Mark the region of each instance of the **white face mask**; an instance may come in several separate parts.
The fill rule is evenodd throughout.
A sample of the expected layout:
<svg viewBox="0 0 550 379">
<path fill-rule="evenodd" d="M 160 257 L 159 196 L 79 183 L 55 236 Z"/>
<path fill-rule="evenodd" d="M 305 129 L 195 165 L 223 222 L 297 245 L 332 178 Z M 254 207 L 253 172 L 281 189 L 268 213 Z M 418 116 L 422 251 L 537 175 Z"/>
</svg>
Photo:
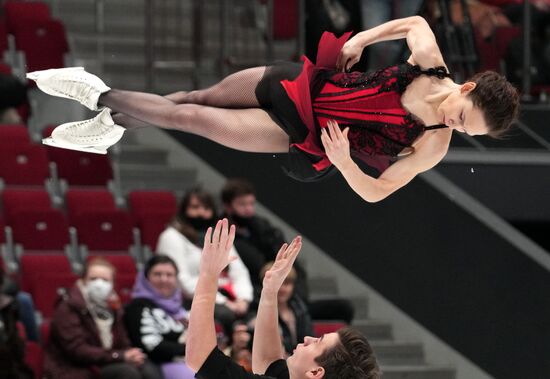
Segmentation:
<svg viewBox="0 0 550 379">
<path fill-rule="evenodd" d="M 107 281 L 103 279 L 98 278 L 88 282 L 86 286 L 87 292 L 89 297 L 92 301 L 99 302 L 104 302 L 112 291 L 113 287 L 112 283 Z"/>
</svg>

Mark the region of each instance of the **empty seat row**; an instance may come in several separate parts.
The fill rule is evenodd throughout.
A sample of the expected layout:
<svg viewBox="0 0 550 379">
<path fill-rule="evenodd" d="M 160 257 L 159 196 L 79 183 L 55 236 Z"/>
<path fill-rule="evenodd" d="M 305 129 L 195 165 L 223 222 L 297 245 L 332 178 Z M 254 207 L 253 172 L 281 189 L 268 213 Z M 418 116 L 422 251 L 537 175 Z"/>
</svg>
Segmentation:
<svg viewBox="0 0 550 379">
<path fill-rule="evenodd" d="M 52 18 L 47 4 L 40 1 L 21 1 L 11 0 L 5 2 L 3 6 L 4 19 L 0 20 L 0 46 L 4 52 L 8 47 L 8 34 L 13 36 L 16 50 L 25 54 L 26 71 L 32 71 L 64 67 L 64 55 L 70 51 L 63 22 Z"/>
<path fill-rule="evenodd" d="M 4 213 L 3 223 L 10 226 L 13 242 L 23 246 L 25 252 L 45 252 L 49 250 L 62 250 L 71 243 L 69 226 L 76 227 L 74 235 L 79 244 L 85 245 L 87 251 L 126 251 L 137 242 L 141 245 L 147 245 L 151 248 L 155 247 L 158 236 L 176 213 L 176 199 L 173 193 L 166 191 L 135 191 L 129 194 L 128 199 L 130 207 L 129 211 L 118 209 L 110 192 L 103 190 L 69 190 L 66 194 L 67 216 L 60 210 L 52 207 L 49 195 L 45 190 L 23 190 L 5 189 L 1 196 Z M 141 241 L 135 241 L 133 228 L 137 226 L 141 232 Z M 74 254 L 80 255 L 84 254 L 75 250 Z M 0 233 L 4 241 L 4 233 Z"/>
<path fill-rule="evenodd" d="M 30 138 L 27 128 L 22 125 L 0 125 L 0 175 L 6 185 L 42 185 L 50 176 L 49 162 L 55 162 L 57 177 L 65 180 L 69 185 L 80 186 L 105 186 L 113 177 L 113 172 L 110 160 L 108 156 L 75 151 L 34 144 Z M 53 127 L 45 128 L 44 134 L 50 135 Z"/>
</svg>

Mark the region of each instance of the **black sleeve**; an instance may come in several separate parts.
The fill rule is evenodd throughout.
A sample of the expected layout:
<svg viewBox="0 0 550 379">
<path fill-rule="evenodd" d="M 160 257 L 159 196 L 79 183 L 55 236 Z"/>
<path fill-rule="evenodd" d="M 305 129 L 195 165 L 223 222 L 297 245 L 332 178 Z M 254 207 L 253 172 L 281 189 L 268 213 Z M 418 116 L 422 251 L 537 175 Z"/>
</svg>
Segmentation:
<svg viewBox="0 0 550 379">
<path fill-rule="evenodd" d="M 268 368 L 265 375 L 259 375 L 250 373 L 244 370 L 245 369 L 230 358 L 224 354 L 216 347 L 215 347 L 197 373 L 195 377 L 199 379 L 239 379 L 243 378 L 254 379 L 268 378 L 283 379 L 289 379 L 288 369 L 284 360 L 279 360 L 272 363 Z"/>
<path fill-rule="evenodd" d="M 266 376 L 275 378 L 280 379 L 289 379 L 289 372 L 287 364 L 285 360 L 281 359 L 278 360 L 273 362 L 270 365 L 267 369 L 265 373 Z"/>
<path fill-rule="evenodd" d="M 124 319 L 128 334 L 133 346 L 141 348 L 153 362 L 159 363 L 172 361 L 174 357 L 185 356 L 185 345 L 177 342 L 165 340 L 160 329 L 156 329 L 157 326 L 151 314 L 152 306 L 140 301 L 133 301 L 125 310 Z"/>
</svg>

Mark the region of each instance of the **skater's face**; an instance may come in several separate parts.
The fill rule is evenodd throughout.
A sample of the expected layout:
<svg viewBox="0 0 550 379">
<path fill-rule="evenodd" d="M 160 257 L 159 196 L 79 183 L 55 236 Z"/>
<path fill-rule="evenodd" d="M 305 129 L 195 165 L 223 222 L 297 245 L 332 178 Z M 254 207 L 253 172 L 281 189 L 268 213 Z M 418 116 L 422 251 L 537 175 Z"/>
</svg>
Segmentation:
<svg viewBox="0 0 550 379">
<path fill-rule="evenodd" d="M 300 378 L 321 379 L 324 375 L 324 369 L 314 360 L 327 350 L 335 346 L 339 341 L 339 337 L 337 333 L 328 333 L 319 338 L 311 337 L 305 337 L 303 343 L 298 344 L 292 355 L 287 360 L 287 364 L 292 377 Z"/>
<path fill-rule="evenodd" d="M 211 219 L 214 215 L 214 210 L 208 206 L 201 202 L 199 198 L 195 196 L 192 196 L 188 206 L 186 210 L 186 216 L 190 218 L 198 218 Z"/>
<path fill-rule="evenodd" d="M 161 296 L 166 297 L 171 297 L 176 289 L 177 283 L 177 273 L 175 268 L 172 264 L 168 263 L 159 263 L 152 267 L 148 274 L 147 278 L 153 287 Z"/>
<path fill-rule="evenodd" d="M 450 129 L 473 136 L 478 135 L 483 135 L 488 134 L 489 130 L 486 124 L 482 110 L 475 106 L 469 95 L 476 85 L 474 82 L 467 82 L 449 95 L 440 105 L 437 110 L 439 122 L 448 126 Z"/>
<path fill-rule="evenodd" d="M 247 194 L 249 195 L 245 195 L 237 197 L 231 202 L 229 212 L 227 213 L 235 214 L 241 217 L 253 217 L 255 214 L 255 206 L 256 200 L 255 195 L 251 194 Z"/>
</svg>

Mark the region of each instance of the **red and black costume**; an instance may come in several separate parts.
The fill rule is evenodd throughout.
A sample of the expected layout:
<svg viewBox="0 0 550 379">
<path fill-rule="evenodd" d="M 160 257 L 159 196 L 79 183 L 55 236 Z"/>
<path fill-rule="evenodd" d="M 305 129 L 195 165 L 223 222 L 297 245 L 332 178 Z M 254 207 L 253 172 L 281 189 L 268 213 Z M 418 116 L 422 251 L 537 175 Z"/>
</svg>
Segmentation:
<svg viewBox="0 0 550 379">
<path fill-rule="evenodd" d="M 275 65 L 273 71 L 285 71 L 282 67 L 294 69 L 294 75 L 290 74 L 291 78 L 281 79 L 283 75 L 275 75 L 285 91 L 274 91 L 272 82 L 271 104 L 272 114 L 281 127 L 289 134 L 291 144 L 289 149 L 290 157 L 287 169 L 289 175 L 299 180 L 310 181 L 321 179 L 331 172 L 333 167 L 325 153 L 320 138 L 320 128 L 326 127 L 328 119 L 335 119 L 341 128 L 350 127 L 348 135 L 352 157 L 364 163 L 369 174 L 378 176 L 397 160 L 398 154 L 408 147 L 426 130 L 447 127 L 443 125 L 426 126 L 405 109 L 401 103 L 401 97 L 409 84 L 417 77 L 424 74 L 442 79 L 449 76 L 444 66 L 423 70 L 417 65 L 406 63 L 389 67 L 369 74 L 361 72 L 343 73 L 335 69 L 337 58 L 350 33 L 345 34 L 339 38 L 330 33 L 324 33 L 320 41 L 316 64 L 305 58 L 300 73 L 296 75 L 296 66 L 291 67 L 286 64 Z M 262 97 L 258 96 L 261 104 Z"/>
</svg>

